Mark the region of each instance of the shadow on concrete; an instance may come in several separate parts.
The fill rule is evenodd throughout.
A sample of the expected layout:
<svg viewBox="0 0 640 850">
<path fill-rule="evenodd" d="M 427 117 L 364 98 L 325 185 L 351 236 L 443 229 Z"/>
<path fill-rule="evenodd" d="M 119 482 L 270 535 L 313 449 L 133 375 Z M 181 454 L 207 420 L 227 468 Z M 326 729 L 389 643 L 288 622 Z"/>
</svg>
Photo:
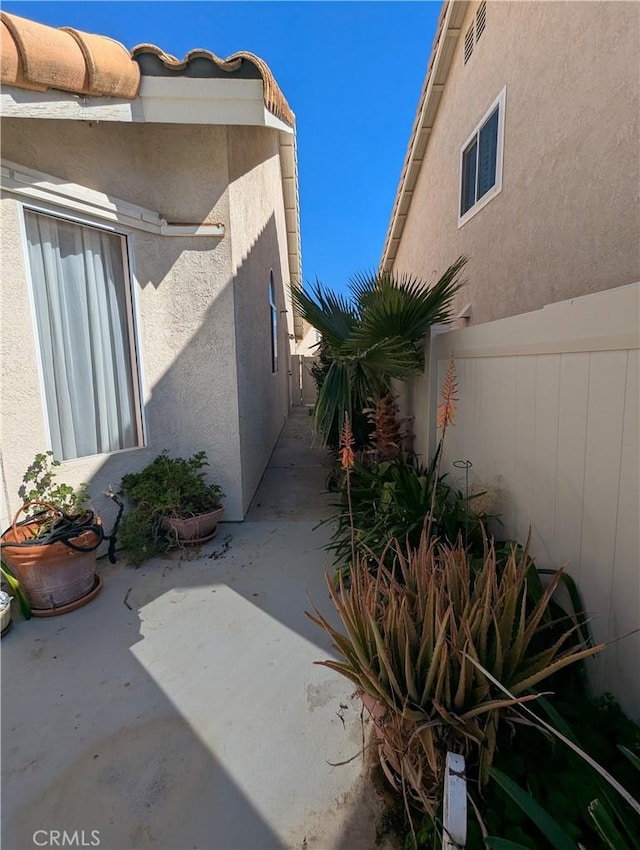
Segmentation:
<svg viewBox="0 0 640 850">
<path fill-rule="evenodd" d="M 217 850 L 278 850 L 284 846 L 193 727 L 175 708 L 129 650 L 138 635 L 135 615 L 125 621 L 118 606 L 97 614 L 89 608 L 68 616 L 76 622 L 61 619 L 36 622 L 3 652 L 3 821 L 2 846 L 8 850 L 25 850 L 45 841 L 39 830 L 84 830 L 87 842 L 95 829 L 101 846 L 110 850 L 151 847 L 175 850 L 194 848 Z"/>
<path fill-rule="evenodd" d="M 329 766 L 356 753 L 362 732 L 348 681 L 313 663 L 330 654 L 329 639 L 304 616 L 308 595 L 329 616 L 333 616 L 323 576 L 328 529 L 313 530 L 326 509 L 324 457 L 308 455 L 308 417 L 286 426 L 246 523 L 222 525 L 218 539 L 197 551 L 185 551 L 135 570 L 124 565 L 99 564 L 105 587 L 93 603 L 64 617 L 18 622 L 3 646 L 2 742 L 3 746 L 3 847 L 12 850 L 34 847 L 35 830 L 100 831 L 100 846 L 113 850 L 154 847 L 169 850 L 269 850 L 284 847 L 369 849 L 376 803 L 365 806 L 368 791 L 358 784 L 361 765 Z M 218 289 L 196 333 L 177 347 L 174 362 L 155 385 L 146 405 L 147 448 L 110 456 L 88 484 L 107 528 L 114 517 L 113 505 L 100 494 L 127 472 L 139 470 L 166 447 L 182 457 L 204 448 L 211 460 L 211 478 L 226 486 L 215 459 L 226 449 L 227 434 L 213 428 L 205 394 L 213 392 L 229 351 L 218 348 L 216 314 L 226 304 L 230 321 L 240 322 L 243 304 L 251 315 L 251 327 L 239 334 L 241 356 L 255 358 L 250 369 L 240 368 L 238 392 L 250 411 L 266 411 L 259 440 L 252 447 L 249 427 L 240 436 L 246 451 L 255 451 L 251 469 L 242 475 L 248 500 L 282 428 L 289 397 L 287 381 L 279 377 L 282 393 L 251 393 L 251 385 L 268 385 L 271 374 L 268 280 L 273 267 L 279 310 L 285 308 L 281 271 L 275 259 L 264 265 L 278 239 L 274 216 L 269 217 L 234 279 Z M 166 241 L 156 269 L 137 268 L 142 285 L 157 287 L 158 273 L 170 273 L 186 243 Z M 281 322 L 279 362 L 287 362 L 286 323 Z M 353 823 L 346 848 L 340 836 L 347 821 Z M 227 308 L 233 293 L 239 312 Z"/>
</svg>

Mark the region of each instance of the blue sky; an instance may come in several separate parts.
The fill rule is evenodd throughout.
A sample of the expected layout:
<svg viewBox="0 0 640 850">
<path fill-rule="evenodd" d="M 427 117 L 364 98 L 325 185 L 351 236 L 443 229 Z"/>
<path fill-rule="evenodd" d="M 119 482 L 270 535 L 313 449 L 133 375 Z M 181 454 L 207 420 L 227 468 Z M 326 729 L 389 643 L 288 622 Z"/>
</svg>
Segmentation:
<svg viewBox="0 0 640 850">
<path fill-rule="evenodd" d="M 152 42 L 180 58 L 191 48 L 204 47 L 224 57 L 238 50 L 251 50 L 268 63 L 297 117 L 303 273 L 305 281 L 317 279 L 340 290 L 352 273 L 378 265 L 413 120 L 430 53 L 441 3 L 437 2 L 211 2 L 6 2 L 2 9 L 54 26 L 69 26 L 114 37 L 130 48 L 141 42 Z"/>
</svg>

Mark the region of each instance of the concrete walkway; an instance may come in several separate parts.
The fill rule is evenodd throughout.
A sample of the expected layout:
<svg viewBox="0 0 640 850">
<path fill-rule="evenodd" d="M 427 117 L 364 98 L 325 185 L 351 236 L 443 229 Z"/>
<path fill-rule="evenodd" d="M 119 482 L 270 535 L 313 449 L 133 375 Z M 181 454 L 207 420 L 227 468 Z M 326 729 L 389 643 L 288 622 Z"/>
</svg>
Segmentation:
<svg viewBox="0 0 640 850">
<path fill-rule="evenodd" d="M 323 549 L 329 529 L 313 530 L 331 498 L 322 492 L 328 469 L 325 454 L 310 447 L 308 411 L 297 408 L 289 418 L 245 523 L 223 525 L 216 540 L 196 551 L 190 549 L 134 570 L 124 564 L 101 566 L 105 589 L 92 604 L 62 617 L 17 622 L 2 643 L 2 850 L 51 846 L 49 830 L 79 832 L 76 841 L 110 850 L 157 848 L 161 850 L 365 850 L 393 845 L 380 836 L 384 805 L 367 778 L 361 757 L 341 767 L 330 766 L 358 753 L 363 735 L 359 704 L 348 681 L 313 662 L 331 656 L 328 638 L 304 616 L 308 593 L 319 608 L 333 616 L 322 574 L 329 565 Z"/>
</svg>

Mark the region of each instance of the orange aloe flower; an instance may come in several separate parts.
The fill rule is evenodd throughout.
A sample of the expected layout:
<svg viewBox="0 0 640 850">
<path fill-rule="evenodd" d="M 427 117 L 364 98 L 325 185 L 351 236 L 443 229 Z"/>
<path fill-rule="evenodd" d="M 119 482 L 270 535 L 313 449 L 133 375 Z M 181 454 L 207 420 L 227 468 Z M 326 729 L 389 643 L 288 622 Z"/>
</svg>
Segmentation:
<svg viewBox="0 0 640 850">
<path fill-rule="evenodd" d="M 355 464 L 355 457 L 353 449 L 354 439 L 348 414 L 346 414 L 340 442 L 341 446 L 340 455 L 342 469 L 346 471 L 352 469 Z"/>
<path fill-rule="evenodd" d="M 458 387 L 457 377 L 454 358 L 451 352 L 448 367 L 446 375 L 440 395 L 441 401 L 437 407 L 437 425 L 443 435 L 448 425 L 454 424 L 454 420 L 456 408 Z"/>
</svg>

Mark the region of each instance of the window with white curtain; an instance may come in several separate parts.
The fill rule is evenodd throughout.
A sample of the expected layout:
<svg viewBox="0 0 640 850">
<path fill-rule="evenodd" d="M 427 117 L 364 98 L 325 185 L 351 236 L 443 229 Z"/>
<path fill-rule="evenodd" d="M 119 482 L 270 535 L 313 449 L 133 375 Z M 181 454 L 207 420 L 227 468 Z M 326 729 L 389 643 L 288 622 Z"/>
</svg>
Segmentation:
<svg viewBox="0 0 640 850">
<path fill-rule="evenodd" d="M 132 306 L 125 237 L 117 234 L 25 209 L 27 242 L 45 399 L 52 449 L 57 459 L 65 460 L 132 448 L 142 444 Z"/>
</svg>

